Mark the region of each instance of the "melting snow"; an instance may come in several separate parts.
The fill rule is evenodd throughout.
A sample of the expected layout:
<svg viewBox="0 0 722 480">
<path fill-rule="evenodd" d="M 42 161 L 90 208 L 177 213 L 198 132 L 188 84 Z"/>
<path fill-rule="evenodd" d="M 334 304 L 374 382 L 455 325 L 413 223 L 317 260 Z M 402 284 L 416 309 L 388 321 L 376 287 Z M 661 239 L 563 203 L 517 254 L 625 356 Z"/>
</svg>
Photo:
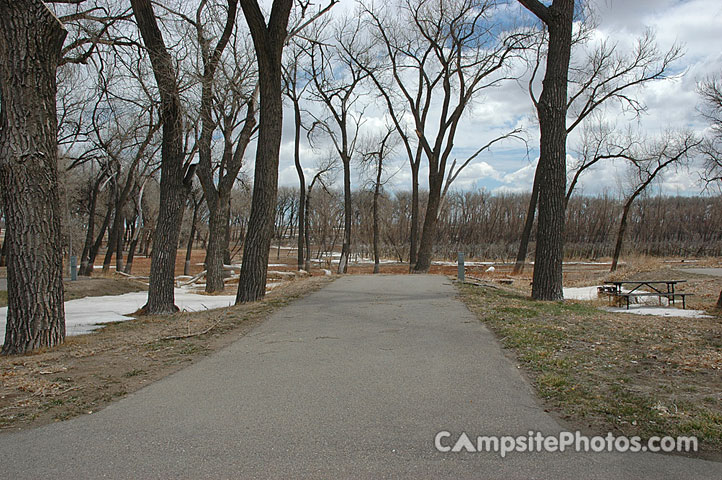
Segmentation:
<svg viewBox="0 0 722 480">
<path fill-rule="evenodd" d="M 638 297 L 637 300 L 642 304 L 631 304 L 628 310 L 626 306 L 620 307 L 604 307 L 603 310 L 615 313 L 627 313 L 641 315 L 649 315 L 665 317 L 698 318 L 711 318 L 702 311 L 688 309 L 672 308 L 663 305 L 668 305 L 668 300 L 665 298 L 660 299 L 656 297 Z M 598 291 L 598 286 L 585 287 L 563 288 L 564 299 L 579 300 L 595 300 L 599 298 Z M 662 306 L 658 305 L 661 299 Z M 605 298 L 606 294 L 600 297 Z"/>
<path fill-rule="evenodd" d="M 624 307 L 606 307 L 604 310 L 615 313 L 627 313 L 641 315 L 649 315 L 667 317 L 696 318 L 711 318 L 711 316 L 707 315 L 702 311 L 698 310 L 684 309 L 664 307 L 652 307 L 644 305 L 630 305 L 629 311 Z"/>
<path fill-rule="evenodd" d="M 77 335 L 89 332 L 101 327 L 103 323 L 123 321 L 133 319 L 129 315 L 141 308 L 147 302 L 147 292 L 133 292 L 121 295 L 82 298 L 65 302 L 66 328 L 66 335 Z M 235 295 L 204 295 L 193 293 L 187 288 L 175 288 L 175 303 L 183 311 L 199 311 L 230 306 L 235 303 Z M 1 307 L 0 312 L 0 332 L 4 334 L 6 326 L 7 307 Z"/>
</svg>

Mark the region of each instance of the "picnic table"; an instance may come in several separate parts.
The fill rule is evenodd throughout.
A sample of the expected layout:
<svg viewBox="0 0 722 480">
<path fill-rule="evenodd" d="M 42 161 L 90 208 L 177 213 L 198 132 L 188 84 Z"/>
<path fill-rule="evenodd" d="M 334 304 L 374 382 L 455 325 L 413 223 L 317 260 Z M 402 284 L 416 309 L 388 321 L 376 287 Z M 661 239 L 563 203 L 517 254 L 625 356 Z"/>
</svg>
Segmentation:
<svg viewBox="0 0 722 480">
<path fill-rule="evenodd" d="M 616 297 L 626 299 L 627 309 L 629 309 L 630 301 L 630 297 L 655 296 L 662 298 L 667 298 L 671 304 L 675 304 L 675 298 L 681 298 L 683 309 L 686 308 L 686 297 L 692 295 L 691 293 L 676 292 L 675 288 L 677 284 L 686 282 L 686 280 L 657 280 L 653 281 L 647 280 L 630 280 L 628 281 L 607 281 L 604 285 L 611 285 L 610 289 L 605 291 L 612 298 Z M 642 291 L 643 287 L 652 291 Z M 624 291 L 625 285 L 629 291 Z"/>
</svg>

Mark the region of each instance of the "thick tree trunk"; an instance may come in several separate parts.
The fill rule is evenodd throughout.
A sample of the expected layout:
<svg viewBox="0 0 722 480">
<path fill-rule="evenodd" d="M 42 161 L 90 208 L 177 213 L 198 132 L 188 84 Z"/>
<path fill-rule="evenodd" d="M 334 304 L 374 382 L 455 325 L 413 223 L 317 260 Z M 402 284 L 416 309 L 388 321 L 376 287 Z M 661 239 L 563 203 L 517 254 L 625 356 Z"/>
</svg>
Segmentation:
<svg viewBox="0 0 722 480">
<path fill-rule="evenodd" d="M 416 264 L 413 271 L 416 273 L 426 273 L 430 270 L 433 252 L 433 246 L 436 234 L 436 229 L 438 221 L 438 212 L 441 201 L 441 191 L 443 179 L 437 175 L 429 174 L 429 181 L 430 186 L 426 211 Z"/>
<path fill-rule="evenodd" d="M 41 1 L 33 0 L 0 1 L 0 90 L 1 94 L 0 123 L 0 183 L 5 211 L 8 264 L 8 309 L 3 354 L 26 353 L 42 347 L 51 347 L 63 342 L 65 335 L 64 302 L 57 167 L 56 71 L 61 55 L 61 48 L 67 32 L 58 20 Z"/>
<path fill-rule="evenodd" d="M 240 276 L 236 302 L 240 303 L 258 300 L 265 295 L 265 291 L 270 244 L 273 234 L 274 212 L 277 194 L 279 157 L 282 128 L 283 109 L 282 100 L 282 71 L 281 67 L 283 47 L 286 41 L 288 20 L 293 0 L 274 0 L 270 18 L 266 27 L 265 18 L 256 1 L 240 2 L 252 35 L 258 63 L 258 78 L 260 90 L 260 109 L 259 132 L 254 173 L 254 184 L 248 230 L 244 244 L 243 261 Z"/>
<path fill-rule="evenodd" d="M 716 306 L 717 308 L 721 308 L 722 310 L 722 292 L 721 290 Z"/>
<path fill-rule="evenodd" d="M 347 272 L 351 246 L 352 212 L 351 172 L 350 158 L 343 158 L 344 176 L 344 234 L 341 254 L 337 273 L 342 274 Z"/>
<path fill-rule="evenodd" d="M 163 314 L 172 313 L 178 310 L 174 303 L 174 276 L 176 255 L 186 196 L 191 177 L 184 179 L 183 122 L 181 103 L 173 60 L 166 48 L 154 14 L 150 0 L 131 0 L 131 5 L 142 37 L 149 54 L 161 100 L 162 135 L 161 156 L 160 208 L 154 234 L 148 297 L 148 301 L 144 309 L 147 314 Z"/>
<path fill-rule="evenodd" d="M 412 181 L 412 193 L 410 241 L 409 263 L 410 269 L 414 268 L 417 261 L 417 243 L 419 235 L 419 219 L 420 215 L 419 208 L 419 163 L 411 163 Z"/>
<path fill-rule="evenodd" d="M 563 300 L 563 258 L 565 215 L 566 173 L 566 125 L 568 72 L 571 52 L 574 0 L 554 0 L 551 6 L 547 7 L 537 0 L 519 0 L 547 24 L 549 35 L 549 43 L 546 69 L 542 91 L 537 106 L 540 128 L 540 160 L 537 168 L 539 177 L 539 195 L 537 237 L 532 288 L 532 298 L 539 300 Z"/>
<path fill-rule="evenodd" d="M 3 241 L 2 247 L 0 249 L 0 267 L 6 267 L 7 265 L 7 233 L 6 236 Z"/>
<path fill-rule="evenodd" d="M 227 197 L 219 195 L 215 208 L 209 208 L 209 239 L 206 254 L 206 286 L 205 290 L 208 294 L 222 291 L 225 287 L 224 282 L 224 258 L 227 247 L 227 236 L 229 212 L 229 203 Z"/>
<path fill-rule="evenodd" d="M 531 237 L 538 199 L 539 176 L 537 171 L 535 173 L 530 201 L 524 227 L 521 238 L 518 252 L 512 274 L 520 274 L 523 272 L 525 265 L 529 242 Z"/>
</svg>

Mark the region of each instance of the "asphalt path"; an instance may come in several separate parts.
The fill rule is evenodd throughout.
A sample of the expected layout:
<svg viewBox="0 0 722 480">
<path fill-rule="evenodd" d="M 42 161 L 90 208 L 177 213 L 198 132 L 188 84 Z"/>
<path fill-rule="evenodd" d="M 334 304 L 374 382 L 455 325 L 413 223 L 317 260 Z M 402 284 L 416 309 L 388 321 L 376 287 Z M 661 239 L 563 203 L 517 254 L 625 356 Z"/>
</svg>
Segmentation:
<svg viewBox="0 0 722 480">
<path fill-rule="evenodd" d="M 706 267 L 701 268 L 687 268 L 679 269 L 686 272 L 690 272 L 703 275 L 716 276 L 722 276 L 722 268 Z"/>
<path fill-rule="evenodd" d="M 36 429 L 0 435 L 0 476 L 11 479 L 150 478 L 374 478 L 598 479 L 615 478 L 722 478 L 722 464 L 675 455 L 591 453 L 509 453 L 504 459 L 497 453 L 439 452 L 433 443 L 438 432 L 449 431 L 441 445 L 452 445 L 463 431 L 474 439 L 479 435 L 527 435 L 529 431 L 557 434 L 564 429 L 543 410 L 515 364 L 504 353 L 491 333 L 456 299 L 454 287 L 442 276 L 344 276 L 325 288 L 285 308 L 227 348 L 96 413 Z"/>
</svg>

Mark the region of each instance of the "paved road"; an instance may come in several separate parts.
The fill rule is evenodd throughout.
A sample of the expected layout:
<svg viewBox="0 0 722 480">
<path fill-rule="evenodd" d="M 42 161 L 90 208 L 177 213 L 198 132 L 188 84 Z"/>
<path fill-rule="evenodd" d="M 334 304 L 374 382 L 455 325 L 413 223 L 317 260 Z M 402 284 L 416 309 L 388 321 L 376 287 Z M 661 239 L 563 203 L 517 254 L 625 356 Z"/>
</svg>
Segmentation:
<svg viewBox="0 0 722 480">
<path fill-rule="evenodd" d="M 434 434 L 443 430 L 473 434 L 524 434 L 530 430 L 554 433 L 562 429 L 535 401 L 530 388 L 491 335 L 455 297 L 455 290 L 443 276 L 348 276 L 276 313 L 265 323 L 224 350 L 188 368 L 131 395 L 100 412 L 30 431 L 0 435 L 1 475 L 5 478 L 328 478 L 525 478 L 575 479 L 632 478 L 721 478 L 722 464 L 680 457 L 645 454 L 566 454 L 514 453 L 503 459 L 492 453 L 440 453 L 434 449 Z"/>
<path fill-rule="evenodd" d="M 704 268 L 681 268 L 680 271 L 690 272 L 698 274 L 713 276 L 722 276 L 722 268 L 716 268 L 706 267 Z"/>
</svg>

